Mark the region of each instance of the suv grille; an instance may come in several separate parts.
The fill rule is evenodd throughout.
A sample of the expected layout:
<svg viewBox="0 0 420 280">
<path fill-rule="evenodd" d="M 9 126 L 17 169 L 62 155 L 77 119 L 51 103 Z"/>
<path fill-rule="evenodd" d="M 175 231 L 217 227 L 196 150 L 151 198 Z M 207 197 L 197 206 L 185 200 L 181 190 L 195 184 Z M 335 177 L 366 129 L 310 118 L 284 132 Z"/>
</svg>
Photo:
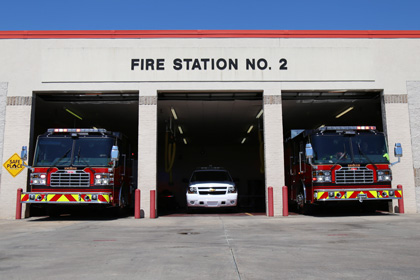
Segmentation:
<svg viewBox="0 0 420 280">
<path fill-rule="evenodd" d="M 89 187 L 90 185 L 90 174 L 85 172 L 81 170 L 77 170 L 70 172 L 64 170 L 60 170 L 56 172 L 51 174 L 51 179 L 50 183 L 51 187 Z"/>
<path fill-rule="evenodd" d="M 373 170 L 372 170 L 365 168 L 359 168 L 356 170 L 351 170 L 347 167 L 344 167 L 340 169 L 335 171 L 335 179 L 337 184 L 356 184 L 373 183 L 374 181 L 373 174 Z"/>
<path fill-rule="evenodd" d="M 227 188 L 225 187 L 217 187 L 211 188 L 213 187 L 206 187 L 200 188 L 199 186 L 198 191 L 200 195 L 222 195 L 226 194 Z"/>
</svg>

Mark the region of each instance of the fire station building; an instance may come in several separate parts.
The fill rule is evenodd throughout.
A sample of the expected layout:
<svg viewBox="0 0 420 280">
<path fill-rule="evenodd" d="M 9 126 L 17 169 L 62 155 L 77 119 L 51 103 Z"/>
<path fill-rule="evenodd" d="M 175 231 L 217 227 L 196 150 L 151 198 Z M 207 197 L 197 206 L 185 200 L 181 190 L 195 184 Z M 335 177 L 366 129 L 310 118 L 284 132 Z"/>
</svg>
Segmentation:
<svg viewBox="0 0 420 280">
<path fill-rule="evenodd" d="M 391 163 L 398 161 L 393 152 L 394 144 L 400 142 L 404 152 L 401 162 L 392 166 L 392 186 L 403 185 L 405 213 L 417 213 L 420 207 L 420 93 L 420 31 L 0 31 L 0 157 L 2 161 L 0 172 L 0 218 L 14 218 L 17 189 L 29 190 L 29 170 L 19 163 L 22 146 L 28 146 L 28 165 L 32 164 L 37 137 L 51 128 L 102 128 L 123 133 L 129 140 L 131 163 L 133 184 L 131 190 L 140 188 L 142 216 L 150 217 L 150 191 L 155 189 L 158 214 L 182 212 L 185 207 L 185 194 L 191 174 L 197 167 L 220 166 L 228 169 L 238 189 L 238 206 L 246 211 L 267 212 L 267 188 L 273 187 L 274 216 L 281 216 L 283 208 L 282 187 L 286 185 L 287 175 L 284 143 L 293 129 L 314 129 L 325 126 L 374 126 L 386 135 Z M 31 216 L 32 209 L 25 204 L 25 216 Z M 397 205 L 395 200 L 389 208 L 392 213 Z"/>
</svg>

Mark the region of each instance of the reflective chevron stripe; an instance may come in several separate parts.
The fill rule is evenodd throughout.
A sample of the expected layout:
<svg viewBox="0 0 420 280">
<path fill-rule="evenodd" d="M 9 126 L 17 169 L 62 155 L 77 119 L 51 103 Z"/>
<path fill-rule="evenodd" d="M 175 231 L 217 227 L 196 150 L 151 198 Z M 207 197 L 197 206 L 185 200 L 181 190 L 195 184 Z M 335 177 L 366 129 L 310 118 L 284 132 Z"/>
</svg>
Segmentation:
<svg viewBox="0 0 420 280">
<path fill-rule="evenodd" d="M 24 203 L 81 203 L 104 204 L 111 203 L 111 193 L 44 193 L 26 192 L 21 194 L 21 202 Z"/>
<path fill-rule="evenodd" d="M 402 191 L 399 189 L 382 189 L 356 190 L 352 189 L 342 190 L 333 189 L 331 190 L 318 190 L 314 191 L 314 199 L 319 201 L 334 200 L 371 200 L 392 199 L 402 199 Z"/>
</svg>

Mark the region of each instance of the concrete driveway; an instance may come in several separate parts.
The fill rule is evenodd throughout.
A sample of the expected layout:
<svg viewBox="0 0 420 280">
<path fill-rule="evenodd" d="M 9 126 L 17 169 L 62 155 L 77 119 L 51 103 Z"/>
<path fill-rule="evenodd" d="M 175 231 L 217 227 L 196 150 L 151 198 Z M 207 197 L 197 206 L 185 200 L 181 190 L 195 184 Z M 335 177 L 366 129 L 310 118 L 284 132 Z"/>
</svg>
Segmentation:
<svg viewBox="0 0 420 280">
<path fill-rule="evenodd" d="M 194 215 L 179 217 L 161 217 L 157 219 L 144 219 L 136 220 L 132 217 L 109 219 L 102 217 L 65 216 L 54 219 L 40 217 L 21 220 L 0 220 L 0 279 L 213 279 L 394 279 L 420 279 L 420 215 L 375 214 L 371 215 L 315 216 L 294 216 L 274 218 L 263 216 L 220 215 Z"/>
</svg>

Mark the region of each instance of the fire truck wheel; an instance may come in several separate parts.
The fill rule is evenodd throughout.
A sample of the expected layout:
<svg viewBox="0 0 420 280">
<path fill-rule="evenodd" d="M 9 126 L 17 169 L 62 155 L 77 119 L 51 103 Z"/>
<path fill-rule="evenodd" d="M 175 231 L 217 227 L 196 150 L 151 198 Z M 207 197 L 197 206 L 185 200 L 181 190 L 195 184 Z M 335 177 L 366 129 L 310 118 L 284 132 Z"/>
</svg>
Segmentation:
<svg viewBox="0 0 420 280">
<path fill-rule="evenodd" d="M 297 195 L 296 200 L 297 207 L 298 211 L 298 213 L 303 214 L 311 214 L 312 212 L 312 205 L 307 204 L 305 201 L 304 193 L 302 189 L 301 189 Z"/>
</svg>

